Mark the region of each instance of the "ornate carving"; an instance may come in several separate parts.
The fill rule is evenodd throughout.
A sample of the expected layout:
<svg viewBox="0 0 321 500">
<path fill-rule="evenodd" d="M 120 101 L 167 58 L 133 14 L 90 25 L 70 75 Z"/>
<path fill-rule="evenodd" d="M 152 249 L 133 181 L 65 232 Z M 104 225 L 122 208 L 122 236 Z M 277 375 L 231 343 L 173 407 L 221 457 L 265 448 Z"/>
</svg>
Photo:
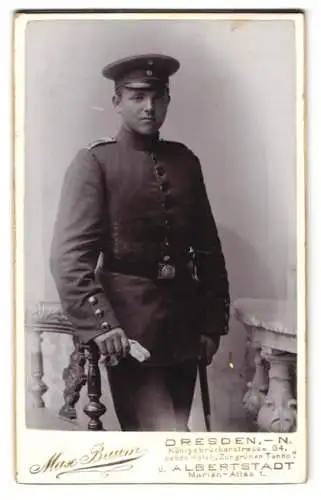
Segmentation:
<svg viewBox="0 0 321 500">
<path fill-rule="evenodd" d="M 254 383 L 254 379 L 250 385 L 249 390 L 244 399 L 244 404 L 254 413 L 262 405 L 258 412 L 257 419 L 257 424 L 260 430 L 271 432 L 288 432 L 296 430 L 296 367 L 297 337 L 296 314 L 296 305 L 294 300 L 287 301 L 267 299 L 251 299 L 245 298 L 237 300 L 234 304 L 235 316 L 245 327 L 249 332 L 251 343 L 258 348 L 261 347 L 261 356 L 269 368 L 269 385 L 267 394 L 262 402 L 262 390 L 257 391 L 259 383 Z M 258 365 L 255 373 L 260 372 Z"/>
<path fill-rule="evenodd" d="M 37 408 L 46 407 L 42 396 L 48 389 L 47 385 L 43 381 L 42 379 L 44 375 L 43 364 L 43 359 L 41 346 L 42 340 L 42 332 L 35 332 L 32 330 L 30 330 L 30 338 L 32 339 L 31 346 L 31 373 L 32 381 L 30 389 L 34 397 L 34 401 L 33 406 Z"/>
<path fill-rule="evenodd" d="M 93 342 L 85 346 L 79 341 L 71 324 L 67 317 L 64 313 L 59 302 L 40 302 L 34 311 L 26 311 L 25 324 L 32 334 L 35 342 L 35 346 L 32 352 L 32 373 L 34 381 L 31 389 L 35 397 L 35 405 L 38 407 L 44 407 L 44 402 L 42 396 L 47 389 L 47 387 L 42 380 L 43 374 L 43 370 L 41 346 L 41 336 L 42 332 L 49 332 L 63 334 L 73 335 L 74 350 L 70 357 L 70 361 L 69 366 L 63 371 L 63 378 L 65 382 L 64 399 L 65 403 L 59 412 L 61 416 L 71 419 L 77 418 L 75 405 L 79 399 L 81 389 L 87 380 L 89 402 L 83 410 L 90 419 L 88 426 L 88 430 L 102 430 L 102 424 L 99 418 L 105 413 L 106 408 L 99 400 L 101 396 L 101 382 L 100 373 L 98 365 L 99 353 L 97 346 Z M 88 373 L 86 377 L 85 371 L 86 357 L 88 360 Z"/>
<path fill-rule="evenodd" d="M 72 420 L 77 418 L 75 406 L 79 399 L 81 389 L 85 384 L 87 380 L 84 367 L 86 362 L 85 349 L 83 345 L 76 336 L 73 336 L 74 349 L 70 356 L 70 362 L 67 368 L 64 369 L 63 374 L 63 379 L 65 383 L 65 389 L 63 394 L 65 403 L 60 410 L 59 414 L 64 417 Z"/>
<path fill-rule="evenodd" d="M 269 378 L 269 389 L 262 407 L 259 412 L 257 420 L 258 425 L 261 430 L 269 432 L 288 432 L 295 431 L 297 414 L 296 409 L 297 406 L 296 401 L 293 397 L 291 389 L 291 384 L 290 367 L 295 361 L 295 356 L 287 353 L 282 353 L 268 349 L 262 349 L 262 356 L 270 363 Z"/>
<path fill-rule="evenodd" d="M 89 417 L 88 428 L 89 430 L 96 431 L 103 430 L 102 424 L 99 418 L 106 412 L 106 407 L 99 401 L 101 396 L 101 378 L 98 364 L 99 356 L 100 356 L 98 347 L 95 342 L 89 342 L 85 347 L 86 354 L 88 362 L 87 385 L 89 402 L 84 409 L 85 414 Z"/>
<path fill-rule="evenodd" d="M 52 331 L 57 333 L 61 333 L 74 334 L 74 330 L 70 322 L 67 317 L 63 312 L 59 303 L 53 302 L 40 302 L 34 310 L 26 312 L 26 323 L 28 327 L 32 329 L 38 331 L 42 330 L 45 331 Z"/>
<path fill-rule="evenodd" d="M 268 377 L 265 362 L 261 355 L 261 348 L 256 346 L 255 351 L 254 361 L 255 365 L 255 371 L 254 376 L 252 381 L 247 384 L 248 390 L 243 399 L 243 404 L 246 409 L 250 415 L 256 419 L 259 411 L 264 401 L 268 388 Z"/>
</svg>

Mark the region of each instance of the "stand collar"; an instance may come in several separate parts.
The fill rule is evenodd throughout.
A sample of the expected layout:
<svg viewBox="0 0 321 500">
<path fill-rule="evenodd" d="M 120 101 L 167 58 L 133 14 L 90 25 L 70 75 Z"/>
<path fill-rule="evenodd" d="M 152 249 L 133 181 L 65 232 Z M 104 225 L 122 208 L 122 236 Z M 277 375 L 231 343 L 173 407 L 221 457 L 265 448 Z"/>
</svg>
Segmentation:
<svg viewBox="0 0 321 500">
<path fill-rule="evenodd" d="M 146 151 L 153 151 L 159 142 L 159 131 L 155 134 L 151 135 L 146 135 L 140 134 L 134 131 L 124 127 L 122 127 L 118 133 L 116 137 L 117 142 L 123 143 L 129 148 L 137 150 Z"/>
</svg>

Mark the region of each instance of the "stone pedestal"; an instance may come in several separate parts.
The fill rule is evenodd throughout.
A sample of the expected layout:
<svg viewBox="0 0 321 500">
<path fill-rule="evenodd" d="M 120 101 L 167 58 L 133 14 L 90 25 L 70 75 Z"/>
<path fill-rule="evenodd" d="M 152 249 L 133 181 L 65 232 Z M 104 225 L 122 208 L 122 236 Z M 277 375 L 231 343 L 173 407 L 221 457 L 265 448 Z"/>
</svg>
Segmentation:
<svg viewBox="0 0 321 500">
<path fill-rule="evenodd" d="M 297 351 L 296 332 L 296 307 L 294 303 L 260 299 L 238 299 L 234 304 L 235 317 L 244 325 L 248 333 L 249 343 L 254 352 L 255 373 L 252 381 L 248 383 L 248 390 L 243 399 L 243 403 L 249 413 L 256 422 L 259 430 L 267 432 L 290 432 L 296 430 L 296 355 Z"/>
</svg>

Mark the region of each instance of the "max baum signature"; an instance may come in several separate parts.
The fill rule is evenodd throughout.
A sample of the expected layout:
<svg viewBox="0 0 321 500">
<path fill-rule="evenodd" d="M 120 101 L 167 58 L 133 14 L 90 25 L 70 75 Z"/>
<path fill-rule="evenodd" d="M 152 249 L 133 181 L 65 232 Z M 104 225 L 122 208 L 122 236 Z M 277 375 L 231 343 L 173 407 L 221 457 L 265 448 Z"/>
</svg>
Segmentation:
<svg viewBox="0 0 321 500">
<path fill-rule="evenodd" d="M 80 457 L 68 458 L 64 457 L 63 452 L 55 453 L 45 462 L 41 465 L 37 464 L 33 464 L 28 471 L 32 474 L 36 474 L 48 472 L 55 472 L 58 479 L 64 475 L 85 472 L 97 472 L 106 477 L 112 472 L 120 472 L 127 471 L 133 468 L 132 462 L 137 460 L 143 456 L 147 451 L 139 448 L 124 448 L 106 451 L 102 442 L 92 447 L 89 453 Z"/>
</svg>

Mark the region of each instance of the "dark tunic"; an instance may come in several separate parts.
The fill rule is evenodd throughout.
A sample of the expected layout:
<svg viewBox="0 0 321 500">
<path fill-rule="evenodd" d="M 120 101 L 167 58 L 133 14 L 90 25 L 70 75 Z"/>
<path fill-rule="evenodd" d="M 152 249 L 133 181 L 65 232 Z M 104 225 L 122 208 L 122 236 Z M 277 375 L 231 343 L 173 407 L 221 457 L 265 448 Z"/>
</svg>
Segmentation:
<svg viewBox="0 0 321 500">
<path fill-rule="evenodd" d="M 151 352 L 150 364 L 166 365 L 193 358 L 197 353 L 200 335 L 219 336 L 228 333 L 229 307 L 229 295 L 227 273 L 215 222 L 210 207 L 198 158 L 185 146 L 179 143 L 160 140 L 156 137 L 142 137 L 123 128 L 114 141 L 99 141 L 91 147 L 79 151 L 66 173 L 54 233 L 51 252 L 51 269 L 63 307 L 81 340 L 86 342 L 116 326 L 123 328 L 128 337 L 137 340 Z M 176 269 L 175 279 L 158 279 L 155 270 L 168 257 Z M 192 266 L 189 252 L 190 246 L 195 252 L 199 280 L 193 279 Z M 96 266 L 99 255 L 103 256 L 103 262 L 97 273 Z"/>
</svg>

